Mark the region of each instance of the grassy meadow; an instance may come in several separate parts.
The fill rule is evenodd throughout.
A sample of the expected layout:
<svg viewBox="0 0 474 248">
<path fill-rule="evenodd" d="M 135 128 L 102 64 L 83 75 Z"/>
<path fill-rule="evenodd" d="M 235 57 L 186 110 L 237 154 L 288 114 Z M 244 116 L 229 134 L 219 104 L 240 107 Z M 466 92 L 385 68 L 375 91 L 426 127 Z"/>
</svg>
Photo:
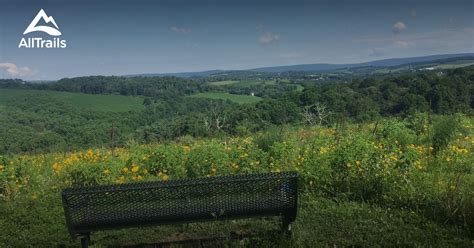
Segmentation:
<svg viewBox="0 0 474 248">
<path fill-rule="evenodd" d="M 51 91 L 26 90 L 20 89 L 0 89 L 0 108 L 6 104 L 9 100 L 13 100 L 18 97 L 22 97 L 30 95 L 37 95 L 41 94 L 52 97 L 70 104 L 79 108 L 90 110 L 99 111 L 124 112 L 143 109 L 143 97 L 133 97 L 118 95 L 99 95 L 67 92 Z"/>
<path fill-rule="evenodd" d="M 1 218 L 0 247 L 77 247 L 78 243 L 71 240 L 66 229 L 60 197 L 60 189 L 73 186 L 122 183 L 148 181 L 166 181 L 179 178 L 204 177 L 242 173 L 296 171 L 300 173 L 298 218 L 294 224 L 294 234 L 291 240 L 281 237 L 278 232 L 234 242 L 221 240 L 220 246 L 280 247 L 472 247 L 474 235 L 474 173 L 474 119 L 463 116 L 434 116 L 432 124 L 427 115 L 418 115 L 410 119 L 402 120 L 393 118 L 381 120 L 377 123 L 351 124 L 336 127 L 320 127 L 296 126 L 278 127 L 243 137 L 222 136 L 211 138 L 195 138 L 185 136 L 175 141 L 144 145 L 131 143 L 125 147 L 112 150 L 104 148 L 72 152 L 0 156 L 0 212 Z M 94 247 L 100 247 L 167 240 L 177 237 L 198 237 L 228 233 L 232 230 L 267 231 L 279 228 L 275 219 L 247 220 L 177 225 L 93 233 Z"/>
</svg>

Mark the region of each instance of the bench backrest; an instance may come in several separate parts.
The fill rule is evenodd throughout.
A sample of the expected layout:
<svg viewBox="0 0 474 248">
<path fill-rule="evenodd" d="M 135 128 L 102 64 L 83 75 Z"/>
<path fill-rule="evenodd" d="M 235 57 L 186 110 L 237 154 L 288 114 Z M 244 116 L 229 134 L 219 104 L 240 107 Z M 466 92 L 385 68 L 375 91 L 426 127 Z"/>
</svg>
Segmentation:
<svg viewBox="0 0 474 248">
<path fill-rule="evenodd" d="M 161 224 L 248 217 L 282 215 L 292 222 L 296 216 L 297 202 L 297 172 L 284 172 L 282 173 L 268 173 L 176 180 L 100 186 L 96 186 L 69 188 L 62 191 L 62 197 L 66 220 L 69 231 L 73 237 L 97 230 Z"/>
</svg>

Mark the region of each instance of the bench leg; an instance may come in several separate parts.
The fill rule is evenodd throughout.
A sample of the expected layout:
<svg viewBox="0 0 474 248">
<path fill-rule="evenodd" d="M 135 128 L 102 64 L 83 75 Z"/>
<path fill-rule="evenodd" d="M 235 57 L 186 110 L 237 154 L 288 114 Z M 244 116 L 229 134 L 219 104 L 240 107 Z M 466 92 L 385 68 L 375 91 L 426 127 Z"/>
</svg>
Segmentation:
<svg viewBox="0 0 474 248">
<path fill-rule="evenodd" d="M 283 216 L 282 219 L 282 231 L 287 237 L 291 237 L 292 230 L 290 229 L 292 229 L 291 222 L 290 218 Z"/>
<path fill-rule="evenodd" d="M 84 248 L 88 248 L 89 246 L 90 240 L 90 236 L 88 235 L 84 235 L 86 236 L 81 237 L 81 247 Z"/>
</svg>

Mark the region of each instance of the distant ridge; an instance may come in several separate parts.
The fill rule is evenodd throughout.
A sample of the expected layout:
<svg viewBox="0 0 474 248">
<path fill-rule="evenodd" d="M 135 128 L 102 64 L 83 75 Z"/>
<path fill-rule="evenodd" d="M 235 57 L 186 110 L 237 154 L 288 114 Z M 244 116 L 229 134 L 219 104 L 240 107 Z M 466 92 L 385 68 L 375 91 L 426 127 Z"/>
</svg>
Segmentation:
<svg viewBox="0 0 474 248">
<path fill-rule="evenodd" d="M 290 71 L 313 72 L 320 72 L 344 69 L 348 69 L 362 67 L 387 67 L 430 62 L 439 62 L 448 59 L 456 59 L 460 60 L 465 59 L 470 60 L 474 60 L 474 53 L 461 53 L 459 54 L 451 54 L 435 55 L 414 57 L 385 59 L 366 62 L 362 63 L 344 64 L 332 64 L 328 63 L 308 64 L 263 67 L 244 70 L 212 70 L 193 72 L 163 73 L 151 73 L 127 75 L 127 77 L 138 76 L 148 77 L 159 76 L 195 77 L 205 77 L 228 71 L 248 71 L 255 72 L 278 73 Z"/>
<path fill-rule="evenodd" d="M 226 71 L 224 70 L 208 70 L 208 71 L 188 72 L 167 73 L 149 73 L 139 74 L 123 75 L 126 77 L 132 77 L 141 76 L 145 77 L 164 76 L 168 76 L 187 77 L 205 77 L 214 74 Z"/>
<path fill-rule="evenodd" d="M 319 64 L 306 64 L 283 66 L 264 67 L 260 68 L 250 69 L 250 71 L 265 72 L 271 72 L 278 73 L 276 72 L 295 71 L 325 71 L 341 69 L 348 68 L 352 68 L 368 66 L 379 67 L 396 66 L 408 64 L 413 64 L 417 63 L 435 61 L 444 59 L 455 58 L 463 58 L 474 59 L 474 53 L 464 53 L 462 54 L 455 54 L 435 55 L 416 57 L 401 58 L 397 58 L 378 60 L 363 63 L 347 64 L 327 64 L 323 63 Z"/>
</svg>

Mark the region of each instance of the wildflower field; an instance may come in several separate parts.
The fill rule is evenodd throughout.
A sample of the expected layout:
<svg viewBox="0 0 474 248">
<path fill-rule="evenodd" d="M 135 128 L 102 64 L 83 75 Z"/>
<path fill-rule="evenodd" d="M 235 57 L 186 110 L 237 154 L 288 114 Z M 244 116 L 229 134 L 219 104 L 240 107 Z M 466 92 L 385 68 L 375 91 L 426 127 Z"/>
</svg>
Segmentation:
<svg viewBox="0 0 474 248">
<path fill-rule="evenodd" d="M 28 155 L 0 156 L 0 247 L 62 247 L 77 246 L 67 234 L 60 196 L 60 189 L 76 185 L 116 184 L 146 181 L 166 181 L 180 178 L 199 177 L 273 171 L 296 171 L 300 173 L 298 218 L 294 224 L 294 234 L 291 240 L 282 239 L 277 233 L 237 242 L 236 247 L 243 244 L 254 247 L 384 246 L 472 247 L 474 243 L 474 119 L 466 116 L 434 116 L 432 121 L 427 115 L 420 114 L 406 119 L 383 119 L 376 123 L 342 125 L 335 127 L 278 127 L 246 137 L 218 137 L 211 139 L 196 139 L 186 136 L 172 142 L 158 144 L 140 145 L 131 142 L 127 147 L 114 149 L 100 148 L 74 152 Z M 230 230 L 252 230 L 278 228 L 275 220 L 230 221 L 226 223 L 209 223 L 114 231 L 94 234 L 95 247 L 121 244 L 154 242 L 178 235 L 196 236 L 209 235 Z M 234 245 L 230 241 L 224 245 Z"/>
</svg>

